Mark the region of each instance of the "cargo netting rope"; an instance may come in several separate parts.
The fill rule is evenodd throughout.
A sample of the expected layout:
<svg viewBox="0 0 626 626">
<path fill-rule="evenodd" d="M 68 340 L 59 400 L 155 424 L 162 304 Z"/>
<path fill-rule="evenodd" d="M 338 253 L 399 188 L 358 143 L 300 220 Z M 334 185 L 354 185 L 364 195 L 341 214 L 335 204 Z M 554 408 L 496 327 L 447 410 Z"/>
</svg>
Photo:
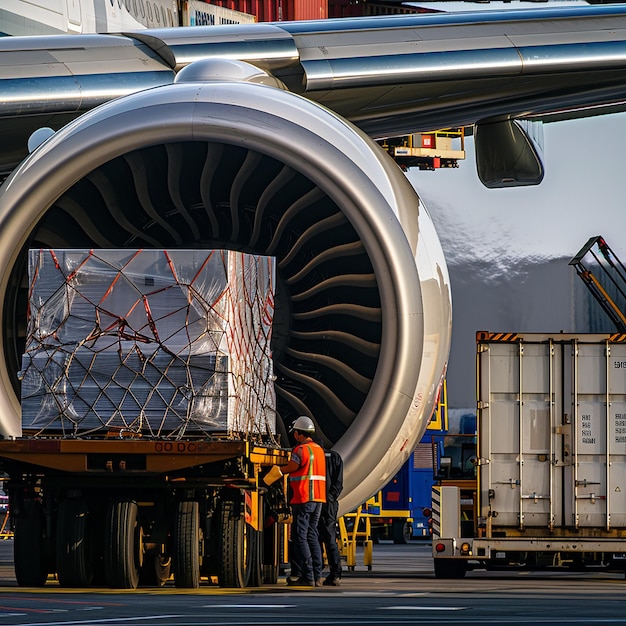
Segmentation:
<svg viewBox="0 0 626 626">
<path fill-rule="evenodd" d="M 21 372 L 22 426 L 37 435 L 88 436 L 136 436 L 177 439 L 201 436 L 220 436 L 274 439 L 276 419 L 274 381 L 270 347 L 274 302 L 274 259 L 224 250 L 41 250 L 29 251 L 29 305 L 27 342 Z"/>
</svg>

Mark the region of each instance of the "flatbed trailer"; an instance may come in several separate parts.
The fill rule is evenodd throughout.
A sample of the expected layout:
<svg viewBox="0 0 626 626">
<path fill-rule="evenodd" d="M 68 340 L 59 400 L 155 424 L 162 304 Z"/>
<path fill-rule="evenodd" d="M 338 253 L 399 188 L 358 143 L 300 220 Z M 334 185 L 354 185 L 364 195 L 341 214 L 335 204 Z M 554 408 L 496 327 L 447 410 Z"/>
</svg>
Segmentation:
<svg viewBox="0 0 626 626">
<path fill-rule="evenodd" d="M 9 495 L 12 527 L 14 531 L 15 571 L 19 586 L 43 586 L 52 574 L 63 587 L 107 585 L 113 588 L 134 588 L 141 584 L 162 586 L 173 575 L 176 587 L 193 588 L 204 578 L 223 587 L 256 586 L 277 581 L 281 555 L 281 535 L 288 512 L 282 480 L 267 488 L 262 479 L 272 466 L 288 463 L 289 450 L 245 440 L 221 439 L 210 440 L 37 438 L 22 438 L 0 441 L 0 469 L 9 476 L 5 484 Z"/>
</svg>

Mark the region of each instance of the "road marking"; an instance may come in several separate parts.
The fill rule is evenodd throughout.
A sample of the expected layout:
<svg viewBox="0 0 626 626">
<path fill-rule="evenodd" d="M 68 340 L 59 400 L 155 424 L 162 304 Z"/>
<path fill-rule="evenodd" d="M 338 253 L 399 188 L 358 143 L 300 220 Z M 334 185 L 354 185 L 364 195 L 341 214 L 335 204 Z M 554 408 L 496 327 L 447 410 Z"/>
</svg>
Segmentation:
<svg viewBox="0 0 626 626">
<path fill-rule="evenodd" d="M 295 608 L 297 605 L 287 604 L 211 604 L 209 605 L 205 605 L 201 608 L 252 608 L 256 609 L 279 608 Z"/>
<path fill-rule="evenodd" d="M 0 610 L 18 610 L 23 611 L 26 613 L 42 613 L 63 612 L 67 612 L 67 609 L 43 608 L 33 608 L 9 606 L 0 605 Z"/>
<path fill-rule="evenodd" d="M 395 596 L 404 598 L 407 597 L 421 597 L 430 596 L 433 594 L 430 592 L 414 592 L 406 593 L 396 592 Z"/>
<path fill-rule="evenodd" d="M 78 620 L 58 622 L 45 622 L 45 626 L 72 626 L 86 624 L 92 625 L 99 624 L 103 624 L 113 622 L 125 622 L 140 621 L 162 619 L 182 618 L 182 615 L 154 615 L 150 616 L 146 616 L 122 618 L 105 618 L 94 620 Z M 35 623 L 29 623 L 21 624 L 18 626 L 42 626 L 42 622 Z"/>
<path fill-rule="evenodd" d="M 452 611 L 465 610 L 469 607 L 455 607 L 433 606 L 389 606 L 387 607 L 379 607 L 379 609 L 384 610 L 406 610 L 413 611 L 411 610 L 428 611 Z"/>
<path fill-rule="evenodd" d="M 374 598 L 383 597 L 388 597 L 390 598 L 398 596 L 398 592 L 394 591 L 372 591 L 366 590 L 360 591 L 340 590 L 339 593 L 346 596 L 353 597 L 370 597 Z M 315 597 L 319 597 L 323 594 L 315 594 Z M 337 594 L 330 594 L 333 595 L 339 595 Z"/>
</svg>

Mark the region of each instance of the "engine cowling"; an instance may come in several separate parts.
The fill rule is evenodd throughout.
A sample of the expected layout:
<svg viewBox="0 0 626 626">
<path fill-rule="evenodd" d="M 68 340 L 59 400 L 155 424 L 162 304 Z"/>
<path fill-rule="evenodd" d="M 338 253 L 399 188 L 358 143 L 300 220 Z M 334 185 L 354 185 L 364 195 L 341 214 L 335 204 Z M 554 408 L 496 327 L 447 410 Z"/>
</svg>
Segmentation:
<svg viewBox="0 0 626 626">
<path fill-rule="evenodd" d="M 4 436 L 20 436 L 20 410 L 17 374 L 25 337 L 27 289 L 26 252 L 31 247 L 96 248 L 230 248 L 277 257 L 277 283 L 273 349 L 280 431 L 287 442 L 286 427 L 300 414 L 312 416 L 325 442 L 335 447 L 345 459 L 345 487 L 340 512 L 351 510 L 385 485 L 407 459 L 432 413 L 448 358 L 451 324 L 449 279 L 441 247 L 429 215 L 401 170 L 377 144 L 353 125 L 318 104 L 284 90 L 276 80 L 246 63 L 210 60 L 192 64 L 180 72 L 175 83 L 114 100 L 87 113 L 50 137 L 12 173 L 0 190 L 0 282 L 3 355 L 0 364 L 0 429 Z"/>
</svg>

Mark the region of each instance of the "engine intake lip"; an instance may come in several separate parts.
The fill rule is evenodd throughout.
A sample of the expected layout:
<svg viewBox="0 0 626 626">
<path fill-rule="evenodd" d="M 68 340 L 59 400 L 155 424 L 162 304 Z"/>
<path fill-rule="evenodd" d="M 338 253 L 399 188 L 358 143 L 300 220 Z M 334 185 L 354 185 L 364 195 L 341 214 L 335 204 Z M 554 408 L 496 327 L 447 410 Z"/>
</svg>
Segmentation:
<svg viewBox="0 0 626 626">
<path fill-rule="evenodd" d="M 400 189 L 386 157 L 374 142 L 353 126 L 321 106 L 287 92 L 265 85 L 216 81 L 207 84 L 183 83 L 157 88 L 115 100 L 88 113 L 56 133 L 19 166 L 0 191 L 0 240 L 12 243 L 0 247 L 1 278 L 0 293 L 6 293 L 10 273 L 32 230 L 57 198 L 99 166 L 127 152 L 149 146 L 180 142 L 206 141 L 241 146 L 276 159 L 306 176 L 337 204 L 359 236 L 374 269 L 382 308 L 382 327 L 380 355 L 369 393 L 345 435 L 335 444 L 346 463 L 346 493 L 363 484 L 385 456 L 401 430 L 415 398 L 423 352 L 423 317 L 421 288 L 417 262 L 399 219 L 413 212 L 417 221 L 417 197 L 408 183 Z M 5 363 L 0 359 L 0 413 L 5 421 L 3 427 L 7 435 L 19 436 L 19 402 L 14 393 Z M 420 420 L 428 419 L 432 405 L 423 405 Z M 434 386 L 441 372 L 432 372 Z M 360 503 L 347 501 L 348 510 Z"/>
</svg>

